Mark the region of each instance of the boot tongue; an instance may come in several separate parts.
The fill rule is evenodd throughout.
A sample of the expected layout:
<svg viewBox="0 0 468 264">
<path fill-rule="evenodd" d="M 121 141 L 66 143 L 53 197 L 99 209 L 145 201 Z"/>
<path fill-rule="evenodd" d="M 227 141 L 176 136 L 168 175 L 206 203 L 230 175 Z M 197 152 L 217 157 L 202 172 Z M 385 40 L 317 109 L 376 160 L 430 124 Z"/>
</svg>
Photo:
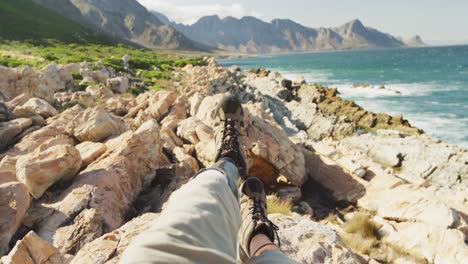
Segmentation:
<svg viewBox="0 0 468 264">
<path fill-rule="evenodd" d="M 250 198 L 252 198 L 257 197 L 262 198 L 264 192 L 263 183 L 259 180 L 255 178 L 250 178 L 246 180 L 243 187 L 242 192 Z"/>
</svg>

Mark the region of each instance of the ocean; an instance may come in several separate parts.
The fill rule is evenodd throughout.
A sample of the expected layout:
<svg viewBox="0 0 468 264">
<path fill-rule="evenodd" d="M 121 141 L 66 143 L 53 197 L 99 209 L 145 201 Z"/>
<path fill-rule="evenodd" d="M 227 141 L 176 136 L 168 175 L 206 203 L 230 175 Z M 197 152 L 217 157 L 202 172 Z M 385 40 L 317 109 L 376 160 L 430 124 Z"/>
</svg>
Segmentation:
<svg viewBox="0 0 468 264">
<path fill-rule="evenodd" d="M 447 142 L 461 146 L 468 149 L 468 46 L 450 46 L 448 47 L 432 47 L 370 50 L 305 53 L 255 57 L 251 58 L 219 60 L 219 63 L 228 66 L 237 65 L 243 69 L 258 68 L 265 68 L 282 73 L 284 77 L 295 80 L 300 76 L 304 76 L 308 83 L 317 83 L 331 87 L 336 87 L 343 98 L 354 101 L 369 111 L 387 113 L 392 115 L 401 114 L 413 125 L 424 130 L 428 134 Z M 370 84 L 371 88 L 353 88 L 358 84 Z M 383 85 L 386 89 L 378 89 Z"/>
</svg>

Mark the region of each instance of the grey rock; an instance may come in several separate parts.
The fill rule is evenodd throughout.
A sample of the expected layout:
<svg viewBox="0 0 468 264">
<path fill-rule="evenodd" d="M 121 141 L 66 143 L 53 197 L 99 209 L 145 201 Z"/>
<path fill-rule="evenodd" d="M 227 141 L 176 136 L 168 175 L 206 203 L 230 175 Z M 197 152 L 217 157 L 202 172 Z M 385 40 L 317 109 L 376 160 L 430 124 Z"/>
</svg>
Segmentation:
<svg viewBox="0 0 468 264">
<path fill-rule="evenodd" d="M 282 89 L 284 90 L 280 90 L 277 94 L 277 96 L 281 99 L 282 99 L 288 102 L 292 101 L 294 98 L 294 97 L 291 91 L 287 89 Z"/>
<path fill-rule="evenodd" d="M 57 110 L 45 100 L 38 98 L 31 98 L 24 104 L 15 108 L 13 111 L 14 114 L 19 117 L 28 117 L 36 115 L 40 115 L 44 118 L 48 118 L 58 114 Z"/>
<path fill-rule="evenodd" d="M 380 135 L 362 134 L 364 135 L 350 137 L 340 141 L 349 147 L 358 149 L 366 153 L 376 161 L 381 164 L 387 167 L 395 167 L 398 175 L 402 178 L 414 184 L 423 184 L 426 182 L 440 186 L 458 189 L 466 189 L 468 178 L 468 152 L 460 147 L 452 146 L 434 139 L 426 135 L 401 137 L 395 136 L 391 133 L 380 133 Z"/>
<path fill-rule="evenodd" d="M 299 201 L 301 199 L 302 195 L 301 189 L 298 187 L 291 186 L 289 187 L 283 187 L 279 189 L 277 193 L 278 197 L 282 200 L 288 200 L 294 203 L 295 202 Z"/>
<path fill-rule="evenodd" d="M 110 79 L 107 80 L 107 84 L 112 90 L 113 91 L 117 93 L 125 93 L 128 91 L 129 83 L 128 77 L 124 76 L 120 76 L 122 77 L 118 77 Z"/>
<path fill-rule="evenodd" d="M 292 81 L 291 80 L 283 79 L 281 82 L 281 86 L 289 90 L 292 90 L 293 89 L 292 85 Z"/>
<path fill-rule="evenodd" d="M 6 104 L 0 101 L 0 122 L 4 122 L 9 120 L 10 112 L 6 105 L 4 105 Z"/>
<path fill-rule="evenodd" d="M 334 230 L 328 227 L 324 226 L 309 219 L 296 216 L 286 216 L 278 214 L 272 214 L 268 216 L 279 228 L 279 236 L 282 243 L 282 251 L 288 256 L 299 263 L 335 263 L 356 264 L 361 263 L 356 255 L 349 249 L 345 245 Z"/>
</svg>

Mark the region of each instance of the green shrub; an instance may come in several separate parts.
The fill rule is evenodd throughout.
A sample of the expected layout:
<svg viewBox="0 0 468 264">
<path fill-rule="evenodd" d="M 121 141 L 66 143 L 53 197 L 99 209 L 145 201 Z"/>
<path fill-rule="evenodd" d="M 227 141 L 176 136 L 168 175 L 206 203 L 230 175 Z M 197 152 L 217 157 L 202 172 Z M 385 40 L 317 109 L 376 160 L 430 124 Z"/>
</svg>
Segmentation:
<svg viewBox="0 0 468 264">
<path fill-rule="evenodd" d="M 154 61 L 150 59 L 140 58 L 131 58 L 129 62 L 130 67 L 133 69 L 142 69 L 147 70 L 157 65 L 158 64 Z"/>
<path fill-rule="evenodd" d="M 53 61 L 60 64 L 79 63 L 84 61 L 95 62 L 101 60 L 106 67 L 110 67 L 119 72 L 125 72 L 121 58 L 125 55 L 130 55 L 129 66 L 130 70 L 135 71 L 161 72 L 159 73 L 150 73 L 147 78 L 164 79 L 168 79 L 169 76 L 163 72 L 171 71 L 176 67 L 181 67 L 190 64 L 197 65 L 203 63 L 203 59 L 185 59 L 173 54 L 157 52 L 143 49 L 139 49 L 121 44 L 115 45 L 89 44 L 79 44 L 73 43 L 69 44 L 49 39 L 19 41 L 15 41 L 0 39 L 0 50 L 7 50 L 19 54 L 18 58 L 0 58 L 0 64 L 10 67 L 15 67 L 27 64 L 39 68 L 41 68 Z M 24 61 L 21 55 L 33 56 L 37 60 L 29 61 Z M 161 71 L 153 71 L 156 66 Z"/>
<path fill-rule="evenodd" d="M 125 70 L 124 66 L 123 65 L 121 60 L 120 59 L 110 58 L 106 58 L 103 60 L 103 64 L 108 67 L 110 67 L 117 71 L 124 72 Z"/>
<path fill-rule="evenodd" d="M 173 70 L 173 67 L 170 65 L 165 63 L 160 65 L 160 69 L 164 71 L 169 71 Z"/>
<path fill-rule="evenodd" d="M 56 61 L 60 58 L 54 54 L 49 53 L 45 55 L 44 54 L 43 58 L 49 61 Z"/>
<path fill-rule="evenodd" d="M 138 95 L 147 91 L 147 89 L 138 88 L 134 87 L 130 87 L 129 90 L 129 92 L 135 96 L 139 96 Z"/>
<path fill-rule="evenodd" d="M 6 56 L 2 56 L 1 58 L 0 56 L 0 65 L 12 68 L 21 66 L 26 65 L 31 65 L 31 63 L 26 61 Z"/>
<path fill-rule="evenodd" d="M 161 90 L 161 89 L 160 85 L 156 84 L 156 85 L 151 86 L 147 88 L 149 91 L 153 91 L 152 90 L 156 91 Z"/>
<path fill-rule="evenodd" d="M 143 73 L 142 71 L 141 77 L 151 79 L 160 79 L 169 80 L 170 78 L 171 77 L 167 74 L 159 71 L 144 71 Z"/>
<path fill-rule="evenodd" d="M 83 79 L 83 77 L 79 71 L 74 71 L 76 72 L 72 72 L 72 76 L 74 81 L 77 83 L 81 82 Z"/>
</svg>

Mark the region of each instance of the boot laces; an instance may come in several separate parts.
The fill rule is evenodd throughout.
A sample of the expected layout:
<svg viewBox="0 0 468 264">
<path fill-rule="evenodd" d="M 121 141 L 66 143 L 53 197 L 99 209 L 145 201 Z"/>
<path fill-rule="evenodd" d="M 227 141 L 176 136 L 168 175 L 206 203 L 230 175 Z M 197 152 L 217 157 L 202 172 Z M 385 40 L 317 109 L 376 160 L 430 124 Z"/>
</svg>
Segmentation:
<svg viewBox="0 0 468 264">
<path fill-rule="evenodd" d="M 274 239 L 275 237 L 278 242 L 278 246 L 280 247 L 281 245 L 279 236 L 278 231 L 279 231 L 279 227 L 272 222 L 272 221 L 267 218 L 266 213 L 262 204 L 261 200 L 258 198 L 254 198 L 253 201 L 253 205 L 249 208 L 252 212 L 252 219 L 254 222 L 254 226 L 256 226 L 259 221 L 263 222 L 272 230 L 274 234 Z"/>
<path fill-rule="evenodd" d="M 239 137 L 239 133 L 237 130 L 235 125 L 236 121 L 230 118 L 225 119 L 227 120 L 223 120 L 224 125 L 221 132 L 222 134 L 222 139 L 221 148 L 220 146 L 221 151 L 235 151 L 239 149 L 239 143 L 237 139 L 238 135 Z"/>
</svg>

